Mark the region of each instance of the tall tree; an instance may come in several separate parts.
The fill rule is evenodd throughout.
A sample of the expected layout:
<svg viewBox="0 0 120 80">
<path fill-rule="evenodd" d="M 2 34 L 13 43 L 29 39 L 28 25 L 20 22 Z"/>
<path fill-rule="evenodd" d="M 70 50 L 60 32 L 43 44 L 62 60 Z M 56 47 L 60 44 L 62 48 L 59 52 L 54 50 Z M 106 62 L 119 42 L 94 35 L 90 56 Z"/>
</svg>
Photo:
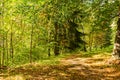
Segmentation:
<svg viewBox="0 0 120 80">
<path fill-rule="evenodd" d="M 93 3 L 93 7 L 96 5 L 98 5 L 95 9 L 94 7 L 93 9 L 95 13 L 96 18 L 95 23 L 95 24 L 99 25 L 99 29 L 100 28 L 104 31 L 106 32 L 106 40 L 109 40 L 107 44 L 110 44 L 110 37 L 107 35 L 110 35 L 111 31 L 110 33 L 110 27 L 108 26 L 110 26 L 112 21 L 113 21 L 114 18 L 118 18 L 117 23 L 116 35 L 115 40 L 114 47 L 112 55 L 114 59 L 120 59 L 120 37 L 119 39 L 120 33 L 120 1 L 118 0 L 99 0 L 101 1 L 94 0 Z"/>
<path fill-rule="evenodd" d="M 42 13 L 47 17 L 43 20 L 47 20 L 49 24 L 49 21 L 51 21 L 51 26 L 54 26 L 54 43 L 55 41 L 54 50 L 54 54 L 56 55 L 60 54 L 61 50 L 62 49 L 64 48 L 65 50 L 65 47 L 71 50 L 75 50 L 77 48 L 82 48 L 79 46 L 83 46 L 84 41 L 81 39 L 82 33 L 83 32 L 79 32 L 78 27 L 80 27 L 80 26 L 79 22 L 80 24 L 83 17 L 84 19 L 84 10 L 80 8 L 86 5 L 83 4 L 83 2 L 79 1 L 80 5 L 79 3 L 79 6 L 77 2 L 73 0 L 69 1 L 58 0 L 54 1 L 50 0 L 52 1 L 49 1 L 45 3 L 41 12 Z M 62 4 L 59 4 L 60 3 Z M 49 26 L 50 28 L 50 25 Z"/>
<path fill-rule="evenodd" d="M 119 7 L 118 11 L 118 15 L 117 28 L 115 40 L 113 52 L 113 54 L 112 54 L 115 59 L 120 59 L 120 3 L 119 6 L 117 7 Z"/>
</svg>

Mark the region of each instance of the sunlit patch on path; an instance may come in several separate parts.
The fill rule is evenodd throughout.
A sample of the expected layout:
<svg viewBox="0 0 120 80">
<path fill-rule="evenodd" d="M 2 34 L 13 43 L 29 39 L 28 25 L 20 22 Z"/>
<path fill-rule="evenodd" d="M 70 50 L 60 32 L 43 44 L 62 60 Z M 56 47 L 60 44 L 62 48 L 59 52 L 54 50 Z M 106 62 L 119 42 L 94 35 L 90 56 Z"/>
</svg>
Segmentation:
<svg viewBox="0 0 120 80">
<path fill-rule="evenodd" d="M 96 55 L 96 56 L 88 58 L 74 58 L 70 59 L 69 57 L 69 59 L 65 59 L 61 60 L 61 64 L 66 65 L 71 65 L 71 64 L 75 66 L 68 68 L 69 70 L 74 72 L 75 71 L 79 71 L 79 74 L 82 75 L 87 76 L 85 77 L 89 76 L 89 79 L 85 79 L 88 80 L 97 80 L 95 79 L 99 80 L 120 80 L 120 69 L 116 69 L 118 68 L 114 66 L 114 67 L 110 65 L 106 64 L 106 60 L 110 58 L 108 57 L 109 58 L 105 57 L 100 57 Z M 92 79 L 93 77 L 94 79 Z"/>
<path fill-rule="evenodd" d="M 4 78 L 0 77 L 0 80 L 31 80 L 120 80 L 120 68 L 116 65 L 110 65 L 105 63 L 108 58 L 109 60 L 110 56 L 105 56 L 101 57 L 100 55 L 96 55 L 92 57 L 87 57 L 73 56 L 69 56 L 60 60 L 60 64 L 52 65 L 41 65 L 37 63 L 31 64 L 29 64 L 9 70 L 9 76 L 5 77 Z"/>
</svg>

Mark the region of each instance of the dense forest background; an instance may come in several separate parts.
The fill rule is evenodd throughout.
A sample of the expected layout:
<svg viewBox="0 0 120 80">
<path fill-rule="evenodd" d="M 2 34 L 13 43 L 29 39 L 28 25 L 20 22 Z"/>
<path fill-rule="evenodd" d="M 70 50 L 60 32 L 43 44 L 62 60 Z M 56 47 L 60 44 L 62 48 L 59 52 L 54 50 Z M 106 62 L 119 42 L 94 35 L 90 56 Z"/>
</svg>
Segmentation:
<svg viewBox="0 0 120 80">
<path fill-rule="evenodd" d="M 100 51 L 107 51 L 110 53 L 112 53 L 115 37 L 117 26 L 119 11 L 119 7 L 120 3 L 119 0 L 1 0 L 0 3 L 0 66 L 12 66 L 19 65 L 27 63 L 39 62 L 48 58 L 55 59 L 55 57 L 53 56 L 59 57 L 57 56 L 68 54 L 73 54 L 78 52 L 82 52 L 90 54 Z"/>
</svg>

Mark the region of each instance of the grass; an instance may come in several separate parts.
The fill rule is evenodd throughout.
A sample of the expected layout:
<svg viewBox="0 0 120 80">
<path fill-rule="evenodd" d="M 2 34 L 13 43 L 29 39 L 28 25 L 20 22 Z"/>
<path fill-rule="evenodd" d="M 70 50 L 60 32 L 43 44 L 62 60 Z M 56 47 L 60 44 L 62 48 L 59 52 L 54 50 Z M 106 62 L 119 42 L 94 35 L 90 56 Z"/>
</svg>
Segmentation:
<svg viewBox="0 0 120 80">
<path fill-rule="evenodd" d="M 78 50 L 74 52 L 69 53 L 65 53 L 60 55 L 56 57 L 53 52 L 51 52 L 51 56 L 49 57 L 48 58 L 47 51 L 43 50 L 41 52 L 41 47 L 39 52 L 39 48 L 33 51 L 32 55 L 32 59 L 33 63 L 38 63 L 42 65 L 52 65 L 59 64 L 59 62 L 61 59 L 71 55 L 72 55 L 74 59 L 75 55 L 77 57 L 84 57 L 82 58 L 87 57 L 91 57 L 95 55 L 100 54 L 104 56 L 105 55 L 110 55 L 111 51 L 112 51 L 112 47 L 110 45 L 110 47 L 102 49 L 103 50 L 99 49 L 86 52 L 82 52 Z M 29 54 L 28 50 L 14 54 L 14 56 L 13 60 L 9 59 L 9 60 L 6 61 L 8 62 L 5 62 L 7 66 L 12 67 L 20 66 L 21 65 L 30 63 L 29 62 Z"/>
</svg>

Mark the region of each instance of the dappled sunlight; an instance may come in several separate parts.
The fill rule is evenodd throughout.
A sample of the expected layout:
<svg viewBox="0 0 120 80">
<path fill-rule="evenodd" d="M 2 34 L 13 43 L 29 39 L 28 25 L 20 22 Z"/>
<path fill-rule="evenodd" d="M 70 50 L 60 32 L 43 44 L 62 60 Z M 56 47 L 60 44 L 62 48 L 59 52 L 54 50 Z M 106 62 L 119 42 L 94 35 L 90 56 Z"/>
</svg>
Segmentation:
<svg viewBox="0 0 120 80">
<path fill-rule="evenodd" d="M 120 80 L 120 22 L 120 0 L 0 0 L 0 58 L 0 80 Z"/>
<path fill-rule="evenodd" d="M 101 53 L 96 55 L 91 56 L 94 58 L 110 58 L 111 56 L 111 54 L 106 52 L 103 52 L 105 53 Z"/>
<path fill-rule="evenodd" d="M 70 67 L 69 70 L 72 71 L 76 71 L 76 70 L 80 72 L 80 75 L 89 76 L 93 77 L 91 78 L 97 78 L 98 76 L 98 79 L 96 80 L 107 80 L 107 79 L 111 80 L 116 79 L 114 80 L 119 80 L 120 76 L 120 70 L 116 70 L 116 68 L 111 65 L 106 64 L 106 60 L 109 59 L 110 56 L 108 55 L 100 57 L 102 56 L 100 55 L 95 55 L 91 58 L 78 58 L 68 59 L 64 61 L 63 59 L 62 64 L 66 65 L 67 64 L 71 64 L 75 65 L 76 63 L 76 66 Z M 88 80 L 90 79 L 85 79 Z M 80 65 L 77 65 L 78 64 Z"/>
<path fill-rule="evenodd" d="M 6 78 L 2 80 L 25 80 L 25 78 L 21 75 L 17 75 L 13 76 L 9 76 Z"/>
<path fill-rule="evenodd" d="M 106 59 L 106 57 L 89 57 L 85 58 L 85 57 L 80 58 L 80 54 L 77 58 L 77 56 L 74 57 L 71 55 L 68 56 L 70 57 L 72 56 L 72 58 L 62 58 L 60 61 L 60 64 L 52 65 L 42 65 L 38 63 L 27 64 L 23 65 L 20 66 L 9 70 L 9 76 L 7 76 L 3 79 L 8 80 L 10 79 L 15 80 L 94 80 L 92 79 L 99 80 L 119 80 L 120 76 L 119 77 L 120 73 L 120 69 L 119 66 L 111 65 L 105 63 Z M 107 58 L 109 56 L 108 54 Z"/>
<path fill-rule="evenodd" d="M 4 78 L 2 77 L 0 77 L 0 80 L 4 80 Z"/>
</svg>

